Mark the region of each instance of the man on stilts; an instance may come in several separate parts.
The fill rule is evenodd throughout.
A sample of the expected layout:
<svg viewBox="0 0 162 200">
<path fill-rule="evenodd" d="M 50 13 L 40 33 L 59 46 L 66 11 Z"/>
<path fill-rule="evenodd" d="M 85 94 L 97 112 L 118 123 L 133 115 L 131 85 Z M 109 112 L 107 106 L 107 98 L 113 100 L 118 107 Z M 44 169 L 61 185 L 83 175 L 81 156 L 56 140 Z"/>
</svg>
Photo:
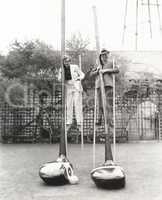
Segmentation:
<svg viewBox="0 0 162 200">
<path fill-rule="evenodd" d="M 110 130 L 112 134 L 113 128 L 113 74 L 115 73 L 119 73 L 119 69 L 117 67 L 113 68 L 113 63 L 109 61 L 110 52 L 108 50 L 104 49 L 103 49 L 100 54 L 99 57 L 99 65 L 98 67 L 93 69 L 91 73 L 91 76 L 96 76 L 96 84 L 98 103 L 99 111 L 98 116 L 98 120 L 96 123 L 96 125 L 100 126 L 102 124 L 103 114 L 103 105 L 101 91 L 101 83 L 99 75 L 99 73 L 100 71 L 103 75 L 104 86 L 106 101 L 106 107 L 108 116 L 107 117 L 108 121 L 106 122 L 109 126 L 109 130 Z"/>
<path fill-rule="evenodd" d="M 119 73 L 119 69 L 113 64 L 115 63 L 108 62 L 108 60 L 110 52 L 105 49 L 103 49 L 100 54 L 99 57 L 99 66 L 91 72 L 92 75 L 96 75 L 96 79 L 95 90 L 97 90 L 98 95 L 99 107 L 99 120 L 96 124 L 101 125 L 102 119 L 102 115 L 104 116 L 105 132 L 105 161 L 103 165 L 99 167 L 92 170 L 91 172 L 91 176 L 93 180 L 98 187 L 100 187 L 108 189 L 114 189 L 121 188 L 125 186 L 125 177 L 123 169 L 115 164 L 114 161 L 112 153 L 111 146 L 110 136 L 113 135 L 113 122 L 115 114 L 115 112 L 113 112 L 113 106 L 115 106 L 114 99 L 113 91 L 113 87 L 115 87 L 114 80 L 114 74 Z M 115 133 L 114 136 L 115 138 Z"/>
</svg>

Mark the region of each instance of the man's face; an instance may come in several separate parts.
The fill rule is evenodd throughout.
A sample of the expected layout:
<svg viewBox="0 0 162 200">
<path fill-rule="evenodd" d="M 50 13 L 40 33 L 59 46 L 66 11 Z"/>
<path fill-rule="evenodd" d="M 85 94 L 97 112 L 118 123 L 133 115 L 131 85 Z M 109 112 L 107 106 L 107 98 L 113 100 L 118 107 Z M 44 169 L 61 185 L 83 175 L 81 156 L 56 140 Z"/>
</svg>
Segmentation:
<svg viewBox="0 0 162 200">
<path fill-rule="evenodd" d="M 107 53 L 102 55 L 101 54 L 101 59 L 104 65 L 105 64 L 108 62 L 109 54 Z"/>
</svg>

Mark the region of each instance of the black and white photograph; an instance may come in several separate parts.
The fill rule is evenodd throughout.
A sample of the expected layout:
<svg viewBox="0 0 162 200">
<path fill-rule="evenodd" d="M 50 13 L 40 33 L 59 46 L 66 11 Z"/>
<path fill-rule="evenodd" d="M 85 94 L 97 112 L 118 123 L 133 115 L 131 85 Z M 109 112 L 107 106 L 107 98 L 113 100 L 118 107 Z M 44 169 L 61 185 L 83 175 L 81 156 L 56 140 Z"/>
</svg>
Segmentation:
<svg viewBox="0 0 162 200">
<path fill-rule="evenodd" d="M 34 0 L 1 0 L 0 13 L 1 32 L 0 36 L 0 200 L 7 200 L 101 200 L 162 200 L 162 194 L 162 98 L 162 0 Z"/>
</svg>

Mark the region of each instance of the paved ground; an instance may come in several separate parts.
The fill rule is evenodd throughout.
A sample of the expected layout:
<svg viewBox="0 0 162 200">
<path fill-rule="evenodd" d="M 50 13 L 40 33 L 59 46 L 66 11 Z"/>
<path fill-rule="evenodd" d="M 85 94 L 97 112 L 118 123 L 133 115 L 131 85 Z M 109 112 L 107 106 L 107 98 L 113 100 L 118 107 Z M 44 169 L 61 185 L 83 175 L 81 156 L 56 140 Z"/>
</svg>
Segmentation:
<svg viewBox="0 0 162 200">
<path fill-rule="evenodd" d="M 119 190 L 111 190 L 109 191 L 96 188 L 90 177 L 90 172 L 93 168 L 92 163 L 92 145 L 85 145 L 85 149 L 81 152 L 79 145 L 70 145 L 69 148 L 68 158 L 73 163 L 76 173 L 80 179 L 80 183 L 77 185 L 69 185 L 58 187 L 48 186 L 44 185 L 38 175 L 39 166 L 44 162 L 54 160 L 58 154 L 58 145 L 38 144 L 19 144 L 15 145 L 9 144 L 0 144 L 0 199 L 3 200 L 77 200 L 100 200 L 98 199 L 107 200 L 141 200 L 145 199 L 150 200 L 162 200 L 162 143 L 154 141 L 148 142 L 122 144 L 117 144 L 117 158 L 118 162 L 125 170 L 127 179 L 126 182 L 126 188 Z M 102 164 L 104 160 L 103 156 L 104 154 L 104 145 L 98 144 L 96 156 L 97 161 L 96 166 Z"/>
</svg>

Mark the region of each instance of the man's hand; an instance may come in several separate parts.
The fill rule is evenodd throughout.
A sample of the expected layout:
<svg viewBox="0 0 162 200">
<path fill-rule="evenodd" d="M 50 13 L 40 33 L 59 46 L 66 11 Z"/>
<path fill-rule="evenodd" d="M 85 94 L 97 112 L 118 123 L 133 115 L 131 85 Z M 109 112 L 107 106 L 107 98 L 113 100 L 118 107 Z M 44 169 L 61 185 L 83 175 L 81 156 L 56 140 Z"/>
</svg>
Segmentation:
<svg viewBox="0 0 162 200">
<path fill-rule="evenodd" d="M 90 73 L 90 77 L 96 76 L 99 75 L 100 68 L 98 67 L 94 67 L 96 68 L 91 69 Z"/>
<path fill-rule="evenodd" d="M 77 81 L 81 81 L 81 78 L 79 77 L 75 80 Z"/>
<path fill-rule="evenodd" d="M 113 68 L 115 69 L 101 69 L 100 72 L 104 74 L 107 73 L 111 74 L 114 73 L 119 73 L 119 69 L 117 68 Z"/>
</svg>

